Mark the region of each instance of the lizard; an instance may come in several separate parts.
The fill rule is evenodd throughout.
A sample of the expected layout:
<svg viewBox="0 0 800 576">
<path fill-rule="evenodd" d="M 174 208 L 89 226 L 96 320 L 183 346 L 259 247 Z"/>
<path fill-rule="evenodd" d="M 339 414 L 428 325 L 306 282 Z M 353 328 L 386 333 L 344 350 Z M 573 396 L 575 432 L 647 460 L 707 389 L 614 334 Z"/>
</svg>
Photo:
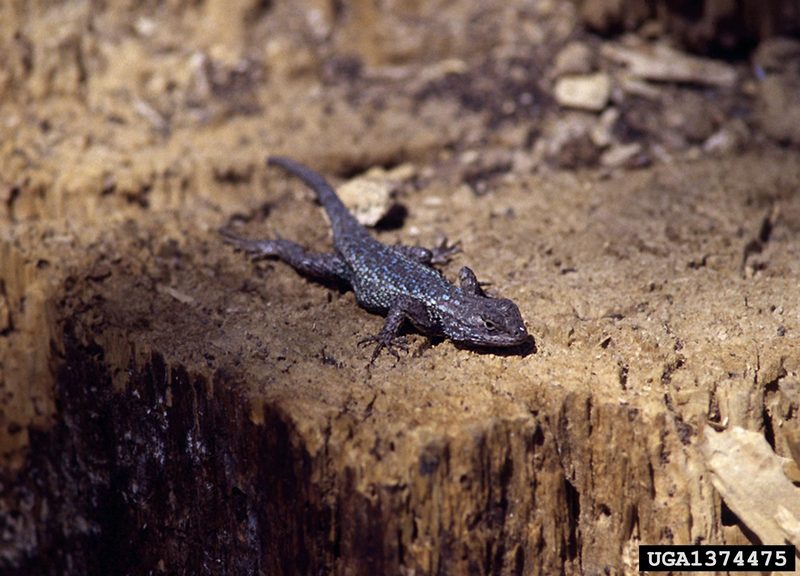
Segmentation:
<svg viewBox="0 0 800 576">
<path fill-rule="evenodd" d="M 531 340 L 517 305 L 511 299 L 490 297 L 486 294 L 473 271 L 465 266 L 460 269 L 458 286 L 450 282 L 433 265 L 441 254 L 420 246 L 388 245 L 374 239 L 346 208 L 331 185 L 317 172 L 293 160 L 284 157 L 272 156 L 267 159 L 267 165 L 279 167 L 298 178 L 313 190 L 328 216 L 333 236 L 333 253 L 311 253 L 297 243 L 282 238 L 261 240 L 241 237 L 224 227 L 219 232 L 227 243 L 256 257 L 272 257 L 284 261 L 304 276 L 322 281 L 342 283 L 353 289 L 358 304 L 367 310 L 387 316 L 379 333 L 360 340 L 359 345 L 375 343 L 370 363 L 374 362 L 384 348 L 398 359 L 396 347 L 407 351 L 406 339 L 399 334 L 405 322 L 410 322 L 417 330 L 429 336 L 443 336 L 457 343 L 480 348 L 512 347 L 524 344 Z M 451 253 L 457 249 L 444 247 L 443 251 Z"/>
</svg>

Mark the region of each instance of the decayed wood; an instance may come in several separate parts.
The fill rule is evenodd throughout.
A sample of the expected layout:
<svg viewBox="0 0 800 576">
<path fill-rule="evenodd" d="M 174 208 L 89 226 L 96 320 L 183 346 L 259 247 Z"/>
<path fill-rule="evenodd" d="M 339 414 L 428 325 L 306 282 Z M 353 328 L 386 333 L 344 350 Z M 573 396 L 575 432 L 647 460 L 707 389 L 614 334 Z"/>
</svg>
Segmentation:
<svg viewBox="0 0 800 576">
<path fill-rule="evenodd" d="M 168 254 L 157 234 L 176 225 L 165 220 L 119 234 L 89 257 L 99 263 L 71 274 L 58 308 L 60 370 L 55 390 L 61 411 L 57 427 L 31 439 L 30 456 L 12 487 L 19 503 L 26 495 L 51 507 L 54 517 L 84 518 L 85 524 L 71 524 L 66 547 L 48 522 L 30 527 L 40 544 L 28 567 L 46 567 L 59 554 L 86 568 L 134 570 L 178 566 L 202 572 L 216 565 L 245 570 L 357 573 L 394 572 L 567 573 L 635 569 L 637 543 L 712 541 L 724 539 L 699 434 L 709 418 L 723 425 L 779 427 L 795 406 L 796 341 L 784 334 L 794 332 L 796 319 L 769 308 L 793 306 L 796 259 L 779 232 L 764 254 L 776 275 L 753 278 L 740 274 L 740 245 L 731 245 L 724 230 L 762 212 L 743 201 L 718 202 L 718 196 L 771 194 L 775 180 L 767 175 L 744 191 L 735 182 L 763 161 L 754 157 L 727 164 L 697 165 L 680 176 L 666 168 L 593 187 L 591 196 L 564 202 L 563 188 L 536 181 L 533 195 L 513 186 L 498 192 L 494 202 L 515 206 L 518 215 L 490 245 L 488 229 L 470 243 L 477 254 L 489 249 L 485 273 L 522 304 L 537 340 L 537 353 L 526 357 L 483 355 L 412 336 L 412 354 L 395 364 L 387 357 L 372 368 L 354 343 L 380 321 L 358 310 L 350 294 L 334 295 L 277 265 L 256 267 L 224 249 L 214 236 L 184 238 L 184 248 Z M 536 205 L 558 222 L 559 253 L 570 258 L 574 274 L 550 273 L 546 255 L 524 265 L 502 249 L 542 230 Z M 31 487 L 33 472 L 46 461 L 65 477 L 87 477 L 91 482 Z M 798 177 L 792 158 L 775 155 L 781 178 Z M 702 270 L 687 266 L 700 244 L 712 255 Z M 671 219 L 643 217 L 654 203 L 662 203 Z M 470 215 L 467 203 L 454 202 L 453 218 Z M 795 197 L 782 198 L 783 214 L 796 212 Z M 700 180 L 721 182 L 700 193 L 691 184 Z M 154 244 L 131 256 L 141 237 Z M 601 208 L 590 214 L 580 208 L 599 199 Z M 749 516 L 730 504 L 746 525 Z M 168 276 L 171 290 L 156 288 Z M 702 245 L 690 237 L 703 230 Z"/>
</svg>

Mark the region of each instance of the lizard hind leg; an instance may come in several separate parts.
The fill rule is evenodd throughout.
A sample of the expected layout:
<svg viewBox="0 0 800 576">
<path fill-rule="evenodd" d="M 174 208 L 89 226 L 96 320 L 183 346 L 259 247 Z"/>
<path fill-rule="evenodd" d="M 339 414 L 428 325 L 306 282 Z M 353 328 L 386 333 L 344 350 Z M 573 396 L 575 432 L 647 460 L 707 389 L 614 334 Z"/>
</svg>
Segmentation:
<svg viewBox="0 0 800 576">
<path fill-rule="evenodd" d="M 420 246 L 410 246 L 401 244 L 397 244 L 391 247 L 404 255 L 422 264 L 430 266 L 436 264 L 447 264 L 453 255 L 461 251 L 460 242 L 449 244 L 446 238 L 442 238 L 433 248 L 427 248 Z"/>
<path fill-rule="evenodd" d="M 226 229 L 221 229 L 220 233 L 226 242 L 247 253 L 254 257 L 275 257 L 287 263 L 300 273 L 306 276 L 319 280 L 343 282 L 350 283 L 350 275 L 348 265 L 335 253 L 318 253 L 310 252 L 297 243 L 283 239 L 269 239 L 261 240 L 245 238 L 237 235 Z"/>
</svg>

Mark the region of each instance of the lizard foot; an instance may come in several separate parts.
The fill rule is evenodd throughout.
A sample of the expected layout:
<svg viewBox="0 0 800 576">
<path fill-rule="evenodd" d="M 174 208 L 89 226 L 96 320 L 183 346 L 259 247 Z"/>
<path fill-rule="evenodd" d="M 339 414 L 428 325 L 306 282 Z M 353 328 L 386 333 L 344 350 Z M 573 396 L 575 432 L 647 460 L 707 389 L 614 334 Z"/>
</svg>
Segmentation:
<svg viewBox="0 0 800 576">
<path fill-rule="evenodd" d="M 222 227 L 218 231 L 223 238 L 225 242 L 232 245 L 237 249 L 241 250 L 253 258 L 257 258 L 267 256 L 279 256 L 279 244 L 282 239 L 268 240 L 259 240 L 247 238 L 238 235 L 228 228 Z"/>
<path fill-rule="evenodd" d="M 430 249 L 431 255 L 431 263 L 436 264 L 447 264 L 451 259 L 453 255 L 461 252 L 461 242 L 457 241 L 451 245 L 445 236 L 441 236 L 434 247 Z"/>
<path fill-rule="evenodd" d="M 376 344 L 369 363 L 373 364 L 383 349 L 386 348 L 388 352 L 392 354 L 395 358 L 399 360 L 399 356 L 397 349 L 408 352 L 408 346 L 407 339 L 403 336 L 396 337 L 379 333 L 379 334 L 366 337 L 362 339 L 358 342 L 358 346 L 365 346 L 371 344 Z"/>
</svg>

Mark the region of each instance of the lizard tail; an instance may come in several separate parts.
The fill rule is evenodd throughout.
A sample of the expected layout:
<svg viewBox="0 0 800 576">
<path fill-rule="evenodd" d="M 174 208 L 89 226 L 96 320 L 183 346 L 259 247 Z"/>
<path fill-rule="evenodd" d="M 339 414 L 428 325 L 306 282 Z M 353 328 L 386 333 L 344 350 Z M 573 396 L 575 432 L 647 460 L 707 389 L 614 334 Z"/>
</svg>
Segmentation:
<svg viewBox="0 0 800 576">
<path fill-rule="evenodd" d="M 345 228 L 350 221 L 354 219 L 337 195 L 331 185 L 318 173 L 300 163 L 284 157 L 272 156 L 267 159 L 267 164 L 271 166 L 277 166 L 297 177 L 313 190 L 331 220 L 332 227 L 335 235 Z"/>
</svg>

